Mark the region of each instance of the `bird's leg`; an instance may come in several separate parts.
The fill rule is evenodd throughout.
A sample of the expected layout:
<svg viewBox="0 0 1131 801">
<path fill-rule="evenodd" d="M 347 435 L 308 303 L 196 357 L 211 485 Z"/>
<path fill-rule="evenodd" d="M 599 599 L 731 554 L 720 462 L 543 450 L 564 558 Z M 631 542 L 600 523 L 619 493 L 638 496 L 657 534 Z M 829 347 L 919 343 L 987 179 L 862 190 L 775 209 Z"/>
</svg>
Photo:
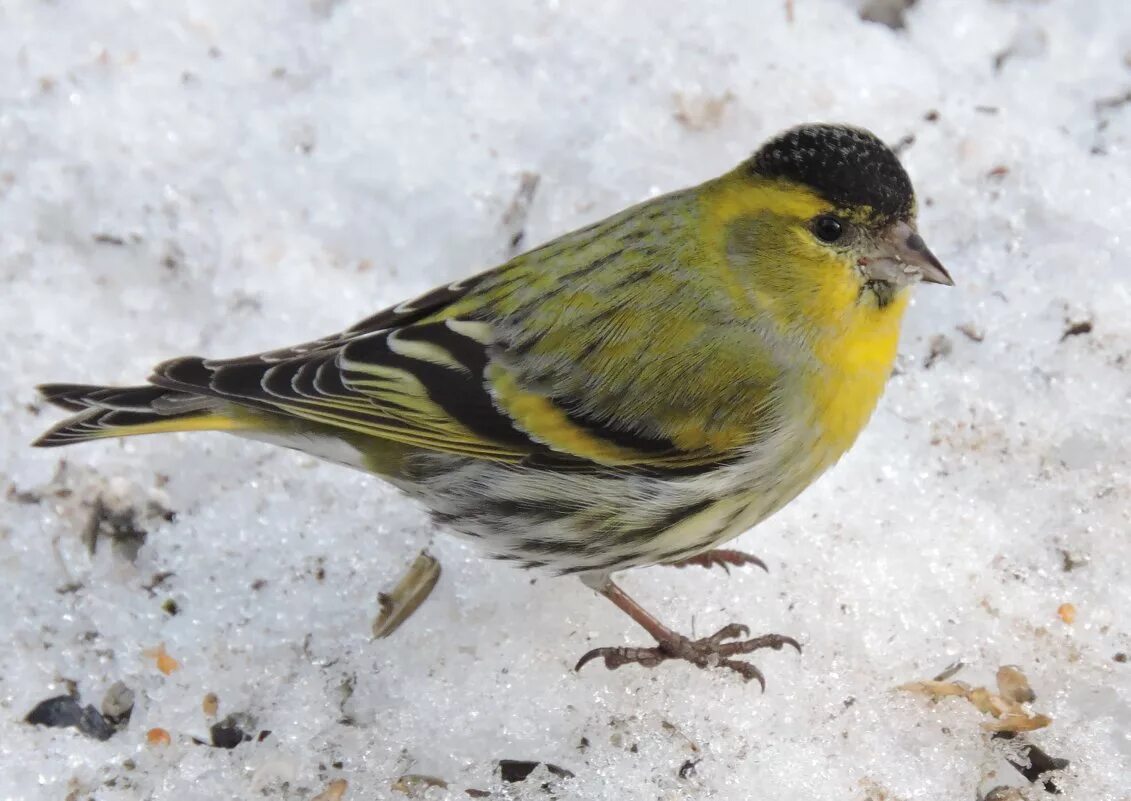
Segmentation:
<svg viewBox="0 0 1131 801">
<path fill-rule="evenodd" d="M 764 676 L 756 666 L 733 657 L 765 648 L 780 650 L 783 645 L 789 645 L 800 651 L 800 646 L 793 638 L 781 635 L 771 634 L 745 640 L 737 639 L 747 635 L 750 629 L 740 624 L 730 624 L 712 635 L 696 640 L 692 640 L 671 630 L 638 604 L 607 576 L 591 577 L 585 583 L 606 597 L 646 630 L 658 643 L 653 647 L 604 647 L 594 649 L 583 655 L 574 668 L 578 670 L 591 660 L 602 658 L 607 668 L 614 669 L 626 664 L 634 663 L 646 667 L 654 667 L 670 659 L 686 660 L 700 668 L 725 667 L 739 673 L 746 680 L 755 679 L 765 689 Z"/>
<path fill-rule="evenodd" d="M 769 573 L 768 568 L 764 562 L 756 556 L 738 550 L 728 549 L 714 549 L 689 558 L 667 564 L 667 566 L 682 568 L 690 566 L 697 566 L 706 568 L 721 567 L 728 573 L 731 566 L 741 567 L 748 565 L 754 565 Z"/>
</svg>

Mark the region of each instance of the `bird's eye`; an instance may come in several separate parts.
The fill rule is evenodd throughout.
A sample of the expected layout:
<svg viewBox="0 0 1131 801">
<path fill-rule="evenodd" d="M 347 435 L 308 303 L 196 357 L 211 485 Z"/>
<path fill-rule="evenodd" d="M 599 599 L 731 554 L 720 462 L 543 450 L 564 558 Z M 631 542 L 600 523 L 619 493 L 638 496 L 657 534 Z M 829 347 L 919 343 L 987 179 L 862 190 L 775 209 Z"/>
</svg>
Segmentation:
<svg viewBox="0 0 1131 801">
<path fill-rule="evenodd" d="M 828 243 L 832 243 L 838 240 L 843 236 L 845 229 L 845 225 L 835 216 L 826 214 L 816 217 L 812 222 L 812 230 L 815 236 L 822 241 Z"/>
</svg>

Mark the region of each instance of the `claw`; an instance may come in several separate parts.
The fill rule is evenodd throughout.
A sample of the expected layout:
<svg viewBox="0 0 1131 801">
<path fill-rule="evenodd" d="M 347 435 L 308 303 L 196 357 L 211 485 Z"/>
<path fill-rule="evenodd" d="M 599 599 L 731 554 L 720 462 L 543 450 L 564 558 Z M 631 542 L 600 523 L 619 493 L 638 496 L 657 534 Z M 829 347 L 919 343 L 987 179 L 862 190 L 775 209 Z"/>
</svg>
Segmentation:
<svg viewBox="0 0 1131 801">
<path fill-rule="evenodd" d="M 755 556 L 741 551 L 730 549 L 715 549 L 681 561 L 670 563 L 672 567 L 682 568 L 690 566 L 698 566 L 710 569 L 717 566 L 723 568 L 728 575 L 732 566 L 740 567 L 748 565 L 754 565 L 769 573 L 768 567 L 761 559 Z"/>
<path fill-rule="evenodd" d="M 744 624 L 728 624 L 712 635 L 693 641 L 677 634 L 673 639 L 660 641 L 657 646 L 649 648 L 631 647 L 603 647 L 590 650 L 579 659 L 574 669 L 578 671 L 589 662 L 599 658 L 603 659 L 606 668 L 613 670 L 630 663 L 652 668 L 669 659 L 684 660 L 700 668 L 721 667 L 736 671 L 745 681 L 756 680 L 764 693 L 766 684 L 764 675 L 755 665 L 731 657 L 766 648 L 779 650 L 785 645 L 791 645 L 800 652 L 801 648 L 795 639 L 783 635 L 771 634 L 737 642 L 723 642 L 748 635 L 749 630 Z"/>
<path fill-rule="evenodd" d="M 733 623 L 724 627 L 717 632 L 706 639 L 707 642 L 713 646 L 718 646 L 724 640 L 741 638 L 749 634 L 749 628 L 742 624 Z"/>
<path fill-rule="evenodd" d="M 718 665 L 729 668 L 739 673 L 745 681 L 756 680 L 759 684 L 763 694 L 766 689 L 766 683 L 764 675 L 755 665 L 737 660 L 722 660 Z"/>
</svg>

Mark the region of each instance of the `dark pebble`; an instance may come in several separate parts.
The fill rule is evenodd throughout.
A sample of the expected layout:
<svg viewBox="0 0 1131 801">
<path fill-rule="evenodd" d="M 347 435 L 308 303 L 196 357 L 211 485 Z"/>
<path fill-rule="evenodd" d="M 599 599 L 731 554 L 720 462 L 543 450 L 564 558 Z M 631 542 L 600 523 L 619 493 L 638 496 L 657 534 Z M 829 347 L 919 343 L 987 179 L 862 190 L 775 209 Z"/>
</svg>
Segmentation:
<svg viewBox="0 0 1131 801">
<path fill-rule="evenodd" d="M 41 702 L 26 716 L 25 721 L 30 724 L 61 728 L 74 727 L 82 734 L 103 741 L 109 739 L 115 732 L 114 728 L 94 706 L 88 705 L 83 707 L 75 697 L 68 695 L 52 697 Z"/>
<path fill-rule="evenodd" d="M 501 777 L 505 782 L 520 782 L 526 779 L 538 765 L 543 764 L 551 774 L 560 778 L 567 778 L 575 776 L 571 771 L 549 763 L 542 763 L 534 761 L 501 759 L 498 763 Z"/>
<path fill-rule="evenodd" d="M 251 735 L 247 734 L 243 727 L 248 721 L 245 715 L 232 714 L 210 727 L 210 734 L 212 745 L 219 748 L 232 749 L 244 742 L 251 740 Z"/>
</svg>

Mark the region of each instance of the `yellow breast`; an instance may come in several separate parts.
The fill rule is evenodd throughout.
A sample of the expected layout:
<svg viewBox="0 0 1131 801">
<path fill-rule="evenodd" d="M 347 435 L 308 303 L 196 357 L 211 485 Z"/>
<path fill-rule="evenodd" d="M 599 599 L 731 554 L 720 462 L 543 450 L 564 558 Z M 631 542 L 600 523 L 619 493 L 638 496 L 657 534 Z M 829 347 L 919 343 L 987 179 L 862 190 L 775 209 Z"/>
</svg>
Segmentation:
<svg viewBox="0 0 1131 801">
<path fill-rule="evenodd" d="M 833 329 L 814 343 L 815 368 L 806 375 L 805 381 L 816 445 L 824 454 L 822 470 L 834 462 L 851 446 L 873 412 L 890 375 L 896 354 L 901 320 L 908 301 L 908 293 L 904 290 L 884 309 L 868 303 L 860 305 L 857 311 L 847 317 L 843 326 Z"/>
</svg>

